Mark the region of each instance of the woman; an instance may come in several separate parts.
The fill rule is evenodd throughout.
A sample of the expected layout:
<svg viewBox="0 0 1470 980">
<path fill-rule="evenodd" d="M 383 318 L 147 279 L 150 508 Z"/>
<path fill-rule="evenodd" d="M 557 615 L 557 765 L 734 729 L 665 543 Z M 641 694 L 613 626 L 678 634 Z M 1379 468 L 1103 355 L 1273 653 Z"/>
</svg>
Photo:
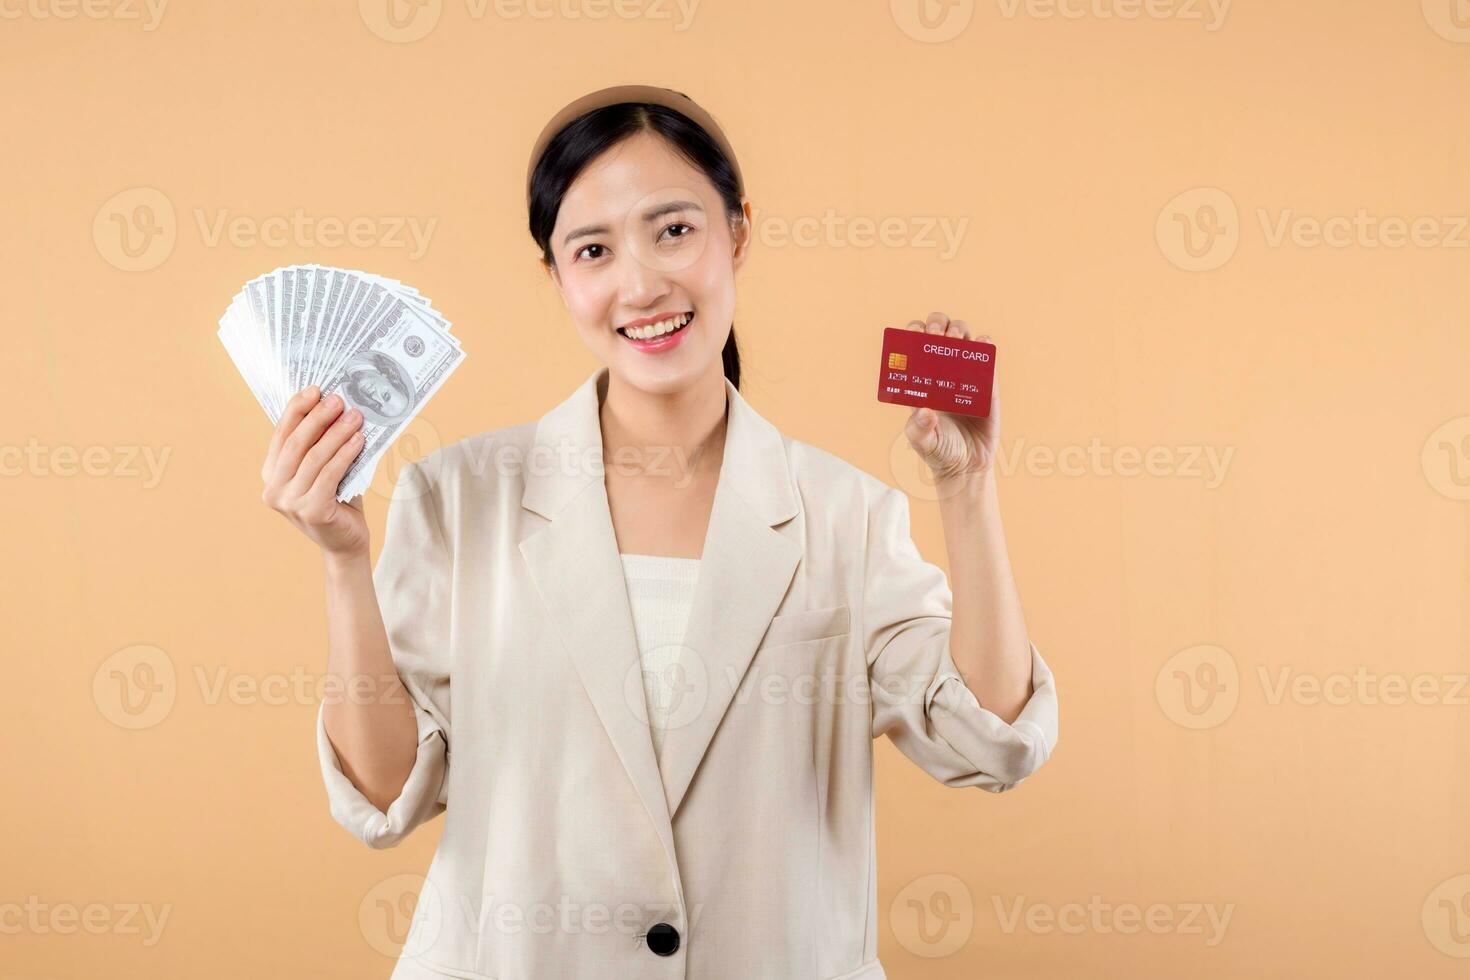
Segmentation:
<svg viewBox="0 0 1470 980">
<path fill-rule="evenodd" d="M 472 437 L 405 468 L 388 514 L 385 544 L 372 570 L 361 499 L 340 505 L 332 492 L 358 448 L 359 413 L 309 390 L 297 395 L 273 436 L 264 467 L 265 499 L 320 545 L 326 564 L 330 670 L 349 695 L 321 705 L 316 738 L 333 817 L 372 848 L 388 847 L 441 811 L 446 822 L 395 977 L 872 980 L 886 976 L 878 960 L 871 740 L 886 733 L 910 759 L 950 786 L 1007 791 L 1048 759 L 1058 734 L 1053 677 L 1026 633 L 1001 532 L 993 472 L 997 420 L 911 413 L 907 438 L 936 475 L 954 586 L 914 548 L 903 494 L 830 454 L 782 435 L 740 396 L 734 282 L 749 248 L 750 214 L 734 153 L 712 118 L 686 97 L 662 88 L 623 85 L 576 100 L 549 123 L 532 156 L 527 189 L 531 232 L 582 340 L 604 365 L 541 419 Z M 968 338 L 965 323 L 934 314 L 909 328 Z"/>
</svg>

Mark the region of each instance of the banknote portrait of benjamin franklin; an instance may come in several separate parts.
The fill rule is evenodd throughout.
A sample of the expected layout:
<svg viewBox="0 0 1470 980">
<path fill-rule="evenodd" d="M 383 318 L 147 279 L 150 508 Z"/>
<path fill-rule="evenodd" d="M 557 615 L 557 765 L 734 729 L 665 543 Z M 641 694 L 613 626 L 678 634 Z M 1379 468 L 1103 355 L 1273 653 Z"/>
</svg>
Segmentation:
<svg viewBox="0 0 1470 980">
<path fill-rule="evenodd" d="M 360 409 L 366 421 L 381 425 L 393 425 L 405 420 L 413 411 L 415 404 L 415 390 L 409 371 L 400 363 L 384 352 L 366 351 L 349 358 L 343 369 L 342 393 L 347 404 Z"/>
</svg>

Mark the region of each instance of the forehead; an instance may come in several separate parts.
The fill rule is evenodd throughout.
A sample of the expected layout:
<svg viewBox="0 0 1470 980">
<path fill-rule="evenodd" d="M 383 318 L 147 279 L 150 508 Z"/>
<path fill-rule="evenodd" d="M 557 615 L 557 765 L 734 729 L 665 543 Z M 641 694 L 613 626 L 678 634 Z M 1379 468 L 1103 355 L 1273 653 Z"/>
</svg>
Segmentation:
<svg viewBox="0 0 1470 980">
<path fill-rule="evenodd" d="M 595 221 L 623 219 L 636 206 L 645 206 L 692 195 L 709 209 L 718 194 L 713 185 L 700 169 L 689 162 L 663 138 L 649 132 L 639 132 L 606 151 L 585 168 L 568 188 L 558 212 L 554 235 L 565 229 Z"/>
</svg>

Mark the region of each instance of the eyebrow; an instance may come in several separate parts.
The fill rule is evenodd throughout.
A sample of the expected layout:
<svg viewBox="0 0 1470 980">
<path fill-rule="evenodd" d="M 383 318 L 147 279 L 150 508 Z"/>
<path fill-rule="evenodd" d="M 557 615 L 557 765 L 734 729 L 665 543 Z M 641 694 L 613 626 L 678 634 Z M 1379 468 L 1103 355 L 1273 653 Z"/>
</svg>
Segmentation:
<svg viewBox="0 0 1470 980">
<path fill-rule="evenodd" d="M 692 210 L 704 213 L 701 205 L 693 201 L 674 201 L 656 206 L 645 212 L 642 217 L 645 223 L 650 223 L 669 213 Z M 563 240 L 564 245 L 568 244 L 574 239 L 599 234 L 607 234 L 611 230 L 605 225 L 590 225 L 573 230 L 566 235 Z"/>
</svg>

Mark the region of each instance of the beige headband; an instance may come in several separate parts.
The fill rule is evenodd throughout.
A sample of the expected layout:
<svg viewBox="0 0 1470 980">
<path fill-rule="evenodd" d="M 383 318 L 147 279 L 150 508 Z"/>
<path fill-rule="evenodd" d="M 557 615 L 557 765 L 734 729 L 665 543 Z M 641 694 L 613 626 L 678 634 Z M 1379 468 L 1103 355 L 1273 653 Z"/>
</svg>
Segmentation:
<svg viewBox="0 0 1470 980">
<path fill-rule="evenodd" d="M 702 127 L 720 147 L 728 159 L 742 193 L 744 189 L 743 178 L 732 147 L 713 117 L 687 96 L 667 88 L 644 85 L 619 85 L 593 92 L 574 101 L 559 111 L 544 128 L 537 139 L 531 154 L 526 176 L 527 198 L 529 203 L 532 176 L 549 142 L 570 122 L 593 109 L 620 103 L 651 103 L 678 111 Z"/>
</svg>

